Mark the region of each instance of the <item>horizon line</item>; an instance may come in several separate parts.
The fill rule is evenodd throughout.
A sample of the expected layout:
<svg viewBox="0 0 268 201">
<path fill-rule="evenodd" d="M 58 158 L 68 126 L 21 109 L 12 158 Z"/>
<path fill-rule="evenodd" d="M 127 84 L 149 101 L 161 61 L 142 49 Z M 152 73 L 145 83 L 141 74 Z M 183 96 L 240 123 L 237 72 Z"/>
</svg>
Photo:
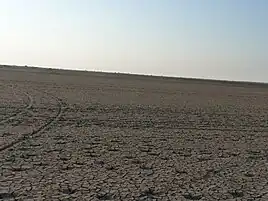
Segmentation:
<svg viewBox="0 0 268 201">
<path fill-rule="evenodd" d="M 268 85 L 268 82 L 256 81 L 244 80 L 240 80 L 220 79 L 213 78 L 195 77 L 190 77 L 184 76 L 184 77 L 169 75 L 152 74 L 127 72 L 113 71 L 91 70 L 78 68 L 74 69 L 75 68 L 68 68 L 51 66 L 23 65 L 2 64 L 1 65 L 0 63 L 0 67 L 8 67 L 27 68 L 33 68 L 51 70 L 56 70 L 69 71 L 78 72 L 97 73 L 116 74 L 138 76 L 150 77 L 172 79 L 178 79 L 189 80 L 202 81 L 221 82 L 228 83 L 247 84 L 255 84 Z"/>
</svg>

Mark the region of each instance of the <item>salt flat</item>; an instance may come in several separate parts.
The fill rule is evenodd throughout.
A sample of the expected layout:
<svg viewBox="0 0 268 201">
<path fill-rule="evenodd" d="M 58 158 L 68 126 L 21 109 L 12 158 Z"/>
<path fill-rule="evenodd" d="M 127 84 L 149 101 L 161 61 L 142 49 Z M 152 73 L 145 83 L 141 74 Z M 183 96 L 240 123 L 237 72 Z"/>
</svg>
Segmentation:
<svg viewBox="0 0 268 201">
<path fill-rule="evenodd" d="M 189 200 L 257 200 L 264 201 L 268 200 L 268 84 L 244 83 L 145 76 L 30 68 L 1 66 L 0 71 L 0 200 L 140 200 L 180 200 L 184 201 Z"/>
</svg>

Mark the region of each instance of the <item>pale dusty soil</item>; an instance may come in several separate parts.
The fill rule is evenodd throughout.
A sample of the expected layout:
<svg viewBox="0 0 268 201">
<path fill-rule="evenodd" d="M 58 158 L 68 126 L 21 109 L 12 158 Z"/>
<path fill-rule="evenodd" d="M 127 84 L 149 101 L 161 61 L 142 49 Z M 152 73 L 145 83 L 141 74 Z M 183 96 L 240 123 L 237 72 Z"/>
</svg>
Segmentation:
<svg viewBox="0 0 268 201">
<path fill-rule="evenodd" d="M 167 200 L 174 201 L 201 200 L 205 201 L 224 200 L 251 200 L 268 201 L 268 85 L 235 83 L 123 75 L 23 68 L 19 69 L 0 66 L 0 200 L 126 200 Z"/>
</svg>

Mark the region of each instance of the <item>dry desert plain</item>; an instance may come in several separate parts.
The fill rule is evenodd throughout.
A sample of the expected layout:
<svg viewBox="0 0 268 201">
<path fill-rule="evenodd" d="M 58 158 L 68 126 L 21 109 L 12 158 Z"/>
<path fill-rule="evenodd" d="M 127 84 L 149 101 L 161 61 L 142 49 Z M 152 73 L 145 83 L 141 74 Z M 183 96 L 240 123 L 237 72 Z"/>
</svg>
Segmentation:
<svg viewBox="0 0 268 201">
<path fill-rule="evenodd" d="M 0 200 L 94 200 L 143 201 L 147 200 L 180 201 L 197 200 L 208 201 L 227 200 L 268 201 L 268 85 L 263 84 L 184 79 L 131 75 L 18 67 L 0 66 Z"/>
</svg>

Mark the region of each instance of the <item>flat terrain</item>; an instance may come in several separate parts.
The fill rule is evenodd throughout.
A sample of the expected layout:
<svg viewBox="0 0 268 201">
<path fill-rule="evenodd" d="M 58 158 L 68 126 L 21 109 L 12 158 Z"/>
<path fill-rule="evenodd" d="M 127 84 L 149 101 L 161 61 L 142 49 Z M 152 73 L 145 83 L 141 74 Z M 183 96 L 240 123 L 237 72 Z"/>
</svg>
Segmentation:
<svg viewBox="0 0 268 201">
<path fill-rule="evenodd" d="M 194 200 L 211 201 L 223 200 L 268 201 L 268 85 L 252 83 L 237 83 L 168 78 L 85 72 L 78 72 L 31 68 L 13 68 L 0 66 L 0 200 L 101 200 L 144 201 L 148 200 L 181 201 Z"/>
</svg>

